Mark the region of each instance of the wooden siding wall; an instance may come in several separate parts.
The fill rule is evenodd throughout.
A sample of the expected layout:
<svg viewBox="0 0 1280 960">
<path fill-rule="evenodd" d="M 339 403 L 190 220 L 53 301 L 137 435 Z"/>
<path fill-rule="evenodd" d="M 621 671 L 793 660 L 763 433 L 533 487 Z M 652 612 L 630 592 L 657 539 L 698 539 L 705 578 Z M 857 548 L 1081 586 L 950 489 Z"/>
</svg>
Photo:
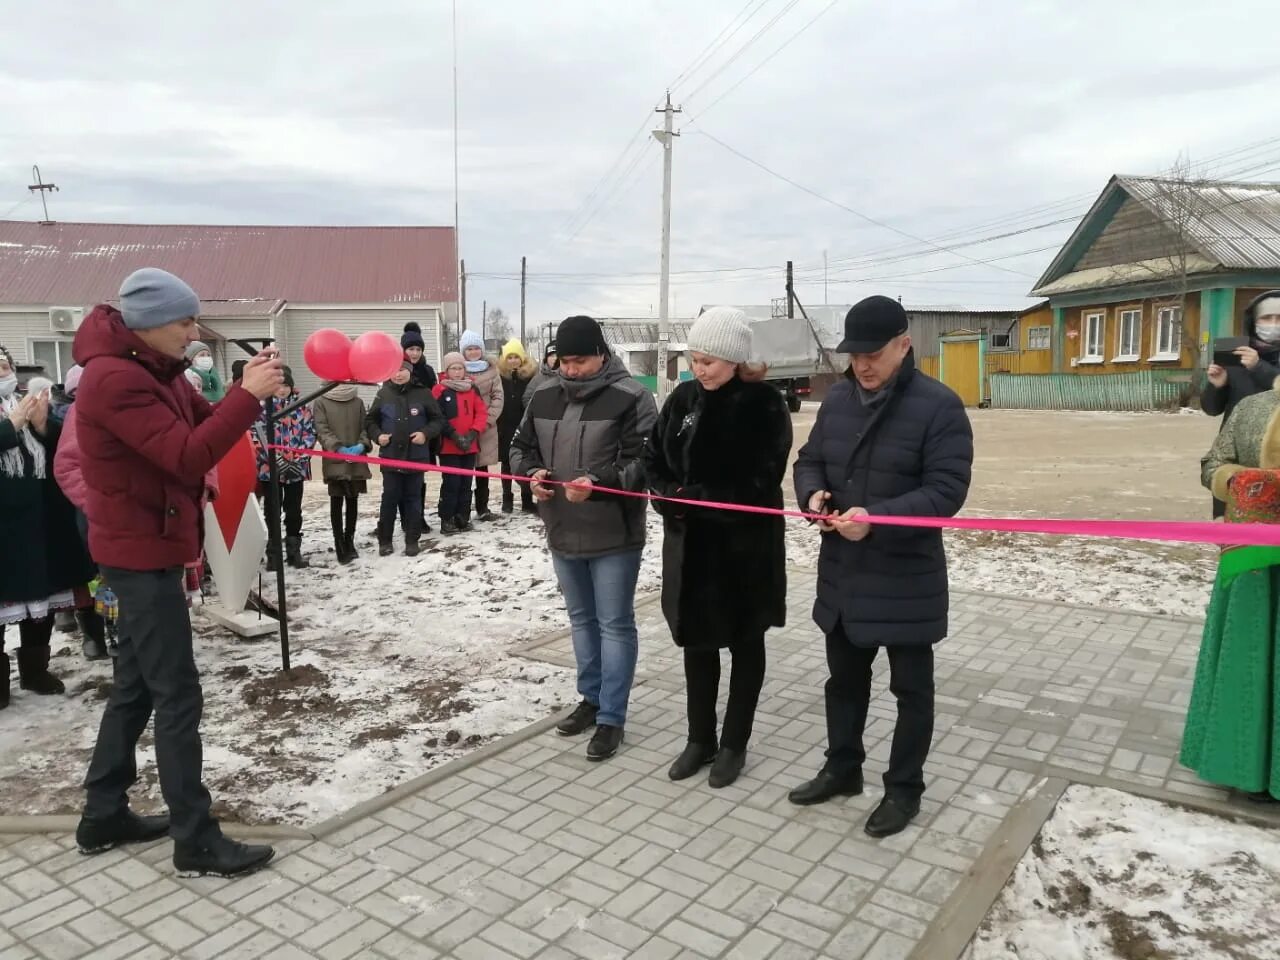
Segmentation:
<svg viewBox="0 0 1280 960">
<path fill-rule="evenodd" d="M 1200 297 L 1198 292 L 1188 294 L 1182 326 L 1181 359 L 1176 361 L 1151 361 L 1155 352 L 1157 312 L 1161 307 L 1178 305 L 1176 298 L 1158 298 L 1124 303 L 1068 308 L 1066 312 L 1064 356 L 1067 364 L 1065 371 L 1083 375 L 1124 373 L 1142 369 L 1190 368 L 1195 366 L 1199 357 Z M 1140 309 L 1139 355 L 1136 361 L 1118 361 L 1121 311 Z M 1085 346 L 1084 316 L 1099 312 L 1104 315 L 1103 362 L 1078 363 L 1070 367 L 1071 360 L 1083 357 Z"/>
<path fill-rule="evenodd" d="M 1139 203 L 1127 198 L 1111 221 L 1080 259 L 1072 268 L 1073 272 L 1175 255 L 1179 245 L 1176 235 L 1153 214 Z"/>
</svg>

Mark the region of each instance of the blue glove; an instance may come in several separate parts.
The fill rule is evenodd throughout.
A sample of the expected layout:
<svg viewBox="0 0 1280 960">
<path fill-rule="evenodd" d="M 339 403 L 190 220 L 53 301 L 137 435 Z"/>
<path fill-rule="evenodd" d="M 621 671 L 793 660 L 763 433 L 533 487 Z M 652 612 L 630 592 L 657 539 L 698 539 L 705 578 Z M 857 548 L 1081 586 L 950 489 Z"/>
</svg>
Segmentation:
<svg viewBox="0 0 1280 960">
<path fill-rule="evenodd" d="M 353 445 L 342 447 L 340 447 L 338 452 L 348 455 L 359 455 L 363 454 L 364 450 L 363 444 L 358 443 Z"/>
</svg>

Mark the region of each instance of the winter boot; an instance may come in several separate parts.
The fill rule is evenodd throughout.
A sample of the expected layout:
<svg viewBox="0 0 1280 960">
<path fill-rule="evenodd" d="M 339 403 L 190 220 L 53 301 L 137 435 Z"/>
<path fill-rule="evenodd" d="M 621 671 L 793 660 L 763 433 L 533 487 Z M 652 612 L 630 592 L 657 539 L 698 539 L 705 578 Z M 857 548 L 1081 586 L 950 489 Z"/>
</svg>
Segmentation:
<svg viewBox="0 0 1280 960">
<path fill-rule="evenodd" d="M 285 537 L 287 563 L 291 567 L 300 569 L 310 567 L 309 561 L 301 555 L 301 537 L 295 536 Z"/>
<path fill-rule="evenodd" d="M 442 518 L 440 525 L 440 531 L 443 536 L 451 536 L 456 535 L 459 531 L 455 520 L 448 518 Z"/>
<path fill-rule="evenodd" d="M 473 529 L 468 516 L 465 514 L 461 514 L 454 518 L 454 522 L 458 532 L 468 532 Z"/>
<path fill-rule="evenodd" d="M 348 562 L 353 561 L 359 557 L 359 553 L 354 544 L 354 534 L 349 534 L 345 536 L 345 546 Z"/>
<path fill-rule="evenodd" d="M 336 559 L 341 564 L 347 564 L 353 559 L 350 554 L 345 532 L 342 524 L 335 520 L 332 523 L 332 532 Z"/>
<path fill-rule="evenodd" d="M 91 608 L 75 611 L 75 617 L 79 624 L 83 638 L 82 647 L 83 654 L 87 660 L 93 661 L 106 659 L 108 655 L 105 636 L 106 632 L 104 619 Z"/>
<path fill-rule="evenodd" d="M 417 557 L 421 552 L 418 537 L 412 537 L 407 539 L 403 553 L 407 557 Z"/>
<path fill-rule="evenodd" d="M 273 573 L 280 570 L 281 566 L 281 559 L 279 547 L 269 541 L 266 552 L 266 570 Z"/>
<path fill-rule="evenodd" d="M 46 618 L 42 621 L 25 620 L 19 626 L 22 643 L 17 652 L 20 684 L 21 688 L 40 695 L 56 695 L 66 692 L 63 683 L 49 672 L 50 650 L 49 642 L 53 626 L 52 618 Z"/>
<path fill-rule="evenodd" d="M 266 845 L 246 845 L 220 835 L 207 842 L 195 844 L 183 843 L 174 845 L 173 861 L 178 876 L 184 878 L 211 876 L 229 878 L 247 875 L 265 866 L 274 856 L 273 848 Z"/>
<path fill-rule="evenodd" d="M 488 506 L 489 500 L 489 495 L 488 482 L 483 486 L 477 485 L 474 492 L 475 508 L 475 514 L 477 522 L 491 522 L 497 520 L 498 516 L 490 511 Z"/>
</svg>

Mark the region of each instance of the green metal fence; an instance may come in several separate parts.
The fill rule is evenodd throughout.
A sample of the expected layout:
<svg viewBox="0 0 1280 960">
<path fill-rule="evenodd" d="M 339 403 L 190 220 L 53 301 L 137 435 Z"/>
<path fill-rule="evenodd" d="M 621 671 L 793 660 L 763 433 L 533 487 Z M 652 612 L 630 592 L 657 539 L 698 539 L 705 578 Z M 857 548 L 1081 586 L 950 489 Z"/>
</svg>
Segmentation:
<svg viewBox="0 0 1280 960">
<path fill-rule="evenodd" d="M 1134 411 L 1173 409 L 1188 401 L 1194 381 L 1203 377 L 1202 371 L 1189 369 L 1157 370 L 1147 369 L 1130 373 L 1086 375 L 1070 374 L 1021 374 L 993 373 L 989 377 L 992 407 L 1008 409 Z"/>
<path fill-rule="evenodd" d="M 642 384 L 651 392 L 656 394 L 657 390 L 657 379 L 656 375 L 635 375 L 634 378 Z M 693 379 L 691 371 L 680 371 L 679 378 L 681 381 Z"/>
</svg>

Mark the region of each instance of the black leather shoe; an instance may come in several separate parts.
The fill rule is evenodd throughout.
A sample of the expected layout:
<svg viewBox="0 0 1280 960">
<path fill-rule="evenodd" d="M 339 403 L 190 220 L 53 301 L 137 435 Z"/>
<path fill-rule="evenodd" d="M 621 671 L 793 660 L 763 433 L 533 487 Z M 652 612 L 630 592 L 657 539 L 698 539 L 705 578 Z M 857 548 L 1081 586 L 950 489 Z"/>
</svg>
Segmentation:
<svg viewBox="0 0 1280 960">
<path fill-rule="evenodd" d="M 886 796 L 868 818 L 864 830 L 870 836 L 876 838 L 884 838 L 901 832 L 919 812 L 919 802 L 909 803 L 902 799 Z"/>
<path fill-rule="evenodd" d="M 166 836 L 170 826 L 170 819 L 167 815 L 153 816 L 140 816 L 126 808 L 114 817 L 103 819 L 82 818 L 76 830 L 76 841 L 80 852 L 87 855 L 100 853 L 122 845 L 150 842 Z"/>
<path fill-rule="evenodd" d="M 562 736 L 576 736 L 595 726 L 598 707 L 584 699 L 579 704 L 573 711 L 556 725 L 556 732 Z"/>
<path fill-rule="evenodd" d="M 710 787 L 717 789 L 725 787 L 735 782 L 742 772 L 745 765 L 746 751 L 734 749 L 722 746 L 716 756 L 710 770 L 708 782 Z"/>
<path fill-rule="evenodd" d="M 823 768 L 816 777 L 789 792 L 788 799 L 795 805 L 809 805 L 821 803 L 838 796 L 859 796 L 863 790 L 863 779 L 860 771 L 841 777 Z"/>
<path fill-rule="evenodd" d="M 266 865 L 274 855 L 273 847 L 265 845 L 247 845 L 232 840 L 224 836 L 220 836 L 206 844 L 176 846 L 173 859 L 178 875 L 185 878 L 208 876 L 230 878 L 252 873 Z"/>
<path fill-rule="evenodd" d="M 606 725 L 598 725 L 587 747 L 586 756 L 589 761 L 602 761 L 615 755 L 624 738 L 624 732 L 622 727 Z"/>
<path fill-rule="evenodd" d="M 716 756 L 717 750 L 715 743 L 708 744 L 689 741 L 682 752 L 669 768 L 668 775 L 671 780 L 676 781 L 684 780 L 694 775 L 704 766 L 713 762 Z"/>
</svg>

